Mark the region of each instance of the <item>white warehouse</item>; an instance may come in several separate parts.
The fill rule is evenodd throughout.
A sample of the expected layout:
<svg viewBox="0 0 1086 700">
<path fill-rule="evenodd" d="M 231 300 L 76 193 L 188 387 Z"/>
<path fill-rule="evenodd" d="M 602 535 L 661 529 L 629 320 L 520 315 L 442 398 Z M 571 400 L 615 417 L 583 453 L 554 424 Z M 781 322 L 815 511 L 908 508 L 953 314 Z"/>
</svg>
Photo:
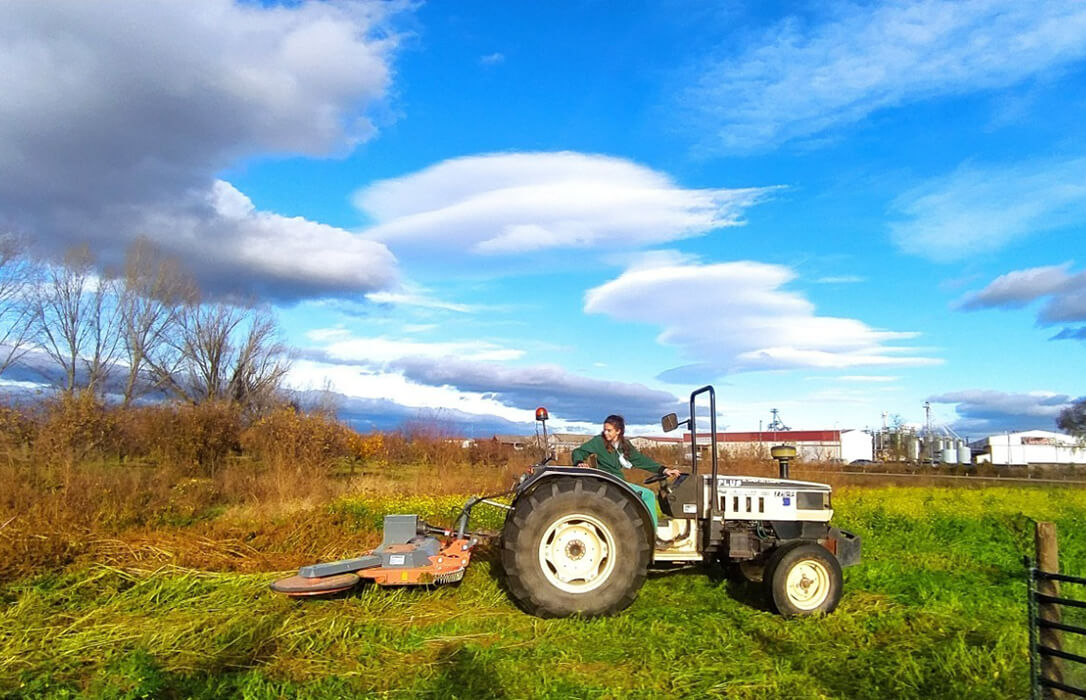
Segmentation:
<svg viewBox="0 0 1086 700">
<path fill-rule="evenodd" d="M 976 463 L 1008 466 L 1037 465 L 1086 465 L 1086 443 L 1066 434 L 1040 430 L 1032 430 L 994 435 L 970 443 Z"/>
<path fill-rule="evenodd" d="M 873 435 L 861 430 L 846 429 L 842 430 L 804 430 L 749 432 L 718 432 L 715 438 L 721 454 L 765 458 L 769 457 L 771 447 L 780 444 L 788 444 L 796 447 L 800 460 L 820 462 L 850 462 L 857 459 L 872 460 L 874 456 Z M 698 445 L 707 448 L 712 433 L 698 433 Z M 685 433 L 682 439 L 686 449 L 689 449 L 690 433 Z"/>
</svg>

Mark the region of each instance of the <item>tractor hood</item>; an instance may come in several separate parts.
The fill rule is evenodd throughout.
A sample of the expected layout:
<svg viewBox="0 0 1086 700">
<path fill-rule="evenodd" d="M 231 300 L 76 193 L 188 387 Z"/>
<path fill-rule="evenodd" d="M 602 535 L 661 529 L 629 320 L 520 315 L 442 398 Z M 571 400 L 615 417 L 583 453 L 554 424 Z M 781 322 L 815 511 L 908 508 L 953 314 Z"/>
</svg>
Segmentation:
<svg viewBox="0 0 1086 700">
<path fill-rule="evenodd" d="M 715 496 L 718 510 L 726 520 L 750 520 L 827 522 L 832 518 L 831 487 L 825 484 L 795 480 L 723 475 L 718 475 Z M 706 491 L 711 491 L 711 477 L 706 476 L 704 483 Z"/>
<path fill-rule="evenodd" d="M 826 484 L 797 480 L 761 477 L 722 475 L 717 475 L 718 488 L 750 488 L 780 490 L 794 490 L 832 492 L 832 487 Z"/>
</svg>

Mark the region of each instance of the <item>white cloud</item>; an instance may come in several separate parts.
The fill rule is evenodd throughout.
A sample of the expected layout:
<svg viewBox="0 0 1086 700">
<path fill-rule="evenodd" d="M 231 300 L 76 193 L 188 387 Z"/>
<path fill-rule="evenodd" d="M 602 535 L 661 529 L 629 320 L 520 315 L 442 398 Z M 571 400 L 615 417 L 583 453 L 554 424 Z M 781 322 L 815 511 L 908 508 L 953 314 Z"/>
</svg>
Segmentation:
<svg viewBox="0 0 1086 700">
<path fill-rule="evenodd" d="M 511 358 L 471 344 L 416 344 L 405 341 L 394 343 L 365 339 L 371 351 L 358 358 L 358 346 L 333 342 L 336 351 L 304 353 L 293 365 L 287 384 L 299 391 L 329 384 L 348 397 L 371 400 L 391 400 L 407 408 L 423 409 L 439 407 L 516 421 L 531 421 L 535 407 L 545 405 L 553 415 L 552 429 L 597 425 L 608 413 L 623 412 L 630 425 L 655 424 L 661 415 L 682 407 L 671 393 L 652 389 L 636 383 L 604 380 L 575 375 L 558 366 L 508 366 L 501 362 Z M 428 354 L 398 357 L 396 353 L 413 351 Z M 451 350 L 460 354 L 443 356 L 439 353 Z"/>
<path fill-rule="evenodd" d="M 30 235 L 40 250 L 55 253 L 73 244 L 88 242 L 107 263 L 117 263 L 130 240 L 144 235 L 179 257 L 209 289 L 287 297 L 380 289 L 395 276 L 389 251 L 342 230 L 314 222 L 254 210 L 249 200 L 225 183 L 216 182 L 216 174 L 252 154 L 340 155 L 376 132 L 366 109 L 381 102 L 390 84 L 390 61 L 395 44 L 387 16 L 402 6 L 362 0 L 271 7 L 221 0 L 133 3 L 122 0 L 0 3 L 0 92 L 0 209 L 8 226 Z"/>
<path fill-rule="evenodd" d="M 1086 321 L 1086 274 L 1079 274 L 1077 287 L 1069 289 L 1065 292 L 1055 296 L 1043 307 L 1039 316 L 1039 320 L 1046 323 L 1056 323 Z"/>
<path fill-rule="evenodd" d="M 290 388 L 304 390 L 331 384 L 337 392 L 356 399 L 390 400 L 401 406 L 417 410 L 437 410 L 441 408 L 487 416 L 495 416 L 512 421 L 529 421 L 533 418 L 527 411 L 513 408 L 491 398 L 478 394 L 468 394 L 446 386 L 429 386 L 410 381 L 398 372 L 372 371 L 359 371 L 359 366 L 348 364 L 332 364 L 306 359 L 295 361 L 288 378 Z"/>
<path fill-rule="evenodd" d="M 649 388 L 641 384 L 597 379 L 574 375 L 560 367 L 552 365 L 520 367 L 464 360 L 448 356 L 436 362 L 429 358 L 406 357 L 391 363 L 390 367 L 401 370 L 409 380 L 432 386 L 448 386 L 461 391 L 479 393 L 507 405 L 523 409 L 532 409 L 543 404 L 556 415 L 567 421 L 601 421 L 607 414 L 619 412 L 632 424 L 654 423 L 664 414 L 679 409 L 680 401 L 669 392 Z"/>
<path fill-rule="evenodd" d="M 1086 321 L 1086 271 L 1070 273 L 1071 262 L 1059 265 L 1038 267 L 1014 271 L 1000 276 L 980 291 L 965 295 L 958 303 L 958 307 L 965 310 L 974 310 L 990 308 L 1020 308 L 1040 299 L 1046 300 L 1038 312 L 1037 321 L 1043 325 Z M 1079 337 L 1074 329 L 1065 329 L 1060 338 Z"/>
<path fill-rule="evenodd" d="M 894 376 L 872 375 L 846 375 L 836 378 L 841 381 L 867 383 L 888 383 L 898 381 L 901 377 Z"/>
<path fill-rule="evenodd" d="M 934 179 L 898 197 L 893 207 L 903 218 L 889 226 L 893 239 L 902 250 L 940 262 L 948 262 L 991 252 L 1028 236 L 1067 225 L 1086 223 L 1086 157 L 1011 165 L 963 166 L 950 175 Z"/>
<path fill-rule="evenodd" d="M 860 121 L 875 111 L 923 99 L 1007 87 L 1037 75 L 1048 75 L 1086 56 L 1086 4 L 1064 0 L 1041 0 L 1025 3 L 1014 0 L 978 0 L 954 2 L 920 1 L 877 4 L 827 5 L 831 14 L 818 24 L 793 17 L 779 23 L 734 56 L 715 60 L 704 69 L 696 85 L 684 94 L 683 104 L 692 108 L 712 135 L 709 148 L 742 151 L 775 145 L 788 140 L 813 136 L 836 127 Z"/>
<path fill-rule="evenodd" d="M 485 66 L 492 66 L 504 62 L 505 58 L 504 54 L 497 52 L 489 54 L 480 57 L 479 62 Z"/>
<path fill-rule="evenodd" d="M 321 348 L 320 352 L 327 361 L 347 363 L 361 363 L 370 366 L 379 366 L 406 357 L 416 357 L 436 359 L 448 356 L 454 356 L 469 360 L 490 361 L 516 360 L 524 355 L 523 350 L 503 346 L 487 340 L 425 342 L 380 336 L 374 337 L 345 337 L 333 336 L 332 340 Z"/>
<path fill-rule="evenodd" d="M 366 294 L 366 298 L 373 303 L 417 307 L 425 309 L 452 311 L 458 313 L 472 313 L 476 308 L 470 305 L 446 301 L 418 292 L 411 292 L 403 291 L 399 292 L 383 291 Z"/>
<path fill-rule="evenodd" d="M 968 294 L 960 301 L 960 307 L 968 310 L 997 307 L 1021 307 L 1037 299 L 1063 290 L 1074 279 L 1068 272 L 1072 263 L 1068 262 L 1060 265 L 1038 267 L 1014 271 L 1000 276 L 980 291 Z"/>
<path fill-rule="evenodd" d="M 340 340 L 345 340 L 351 338 L 351 332 L 347 329 L 341 326 L 330 328 L 322 328 L 309 330 L 305 333 L 305 337 L 313 342 L 324 343 Z"/>
<path fill-rule="evenodd" d="M 423 342 L 407 339 L 383 337 L 357 337 L 338 328 L 312 330 L 307 336 L 320 348 L 299 351 L 291 369 L 287 384 L 293 389 L 304 390 L 331 384 L 335 390 L 352 399 L 381 402 L 390 401 L 402 408 L 395 423 L 410 419 L 413 411 L 447 411 L 474 414 L 484 421 L 496 417 L 504 420 L 530 422 L 534 416 L 528 411 L 481 392 L 463 391 L 453 386 L 415 381 L 392 364 L 408 356 L 418 368 L 430 363 L 437 365 L 453 357 L 472 362 L 499 362 L 518 359 L 523 353 L 488 341 Z"/>
<path fill-rule="evenodd" d="M 475 413 L 444 405 L 439 408 L 406 405 L 390 398 L 368 398 L 348 395 L 333 391 L 331 395 L 325 390 L 295 389 L 295 400 L 304 406 L 308 404 L 327 405 L 330 397 L 340 419 L 358 431 L 405 429 L 409 432 L 419 431 L 426 435 L 471 438 L 486 438 L 496 434 L 529 434 L 533 431 L 532 414 L 518 416 L 519 422 L 491 414 Z"/>
<path fill-rule="evenodd" d="M 535 407 L 545 404 L 563 425 L 581 422 L 596 423 L 609 413 L 623 412 L 632 424 L 656 422 L 660 415 L 676 409 L 679 401 L 671 393 L 635 383 L 575 375 L 556 365 L 516 365 L 526 352 L 484 339 L 429 342 L 401 337 L 379 336 L 359 338 L 340 326 L 310 330 L 306 335 L 317 347 L 298 351 L 291 375 L 291 387 L 300 388 L 322 386 L 328 381 L 348 396 L 375 399 L 393 399 L 399 404 L 418 407 L 450 407 L 469 412 L 499 416 L 509 420 L 530 420 Z"/>
<path fill-rule="evenodd" d="M 449 258 L 466 254 L 488 256 L 520 255 L 548 249 L 605 247 L 616 243 L 627 249 L 702 235 L 718 228 L 743 224 L 742 211 L 766 198 L 773 188 L 724 189 L 683 189 L 661 173 L 620 158 L 568 152 L 494 154 L 455 158 L 403 177 L 377 182 L 355 193 L 354 203 L 376 223 L 364 233 L 370 238 L 387 243 L 399 256 L 412 252 Z"/>
<path fill-rule="evenodd" d="M 396 280 L 396 260 L 385 246 L 339 228 L 304 219 L 255 210 L 250 200 L 228 183 L 218 180 L 210 191 L 214 217 L 156 212 L 148 216 L 146 230 L 170 232 L 169 238 L 156 241 L 160 247 L 184 260 L 201 261 L 192 271 L 212 290 L 230 290 L 238 288 L 229 279 L 231 275 L 244 274 L 244 289 L 257 292 L 268 298 L 285 298 L 383 288 Z"/>
<path fill-rule="evenodd" d="M 955 429 L 976 432 L 1037 429 L 1056 430 L 1055 421 L 1060 411 L 1071 404 L 1073 398 L 1067 395 L 1048 391 L 1036 391 L 1024 393 L 1014 393 L 991 390 L 970 389 L 929 397 L 932 403 L 954 404 L 959 420 L 955 422 Z"/>
<path fill-rule="evenodd" d="M 798 368 L 841 368 L 857 366 L 896 366 L 936 364 L 940 360 L 908 355 L 909 349 L 887 343 L 913 338 L 917 333 L 876 330 L 857 320 L 816 315 L 814 306 L 800 294 L 780 289 L 796 276 L 786 267 L 746 261 L 705 265 L 689 264 L 634 267 L 617 278 L 586 293 L 585 312 L 606 314 L 616 319 L 656 324 L 663 328 L 657 341 L 679 347 L 685 355 L 699 364 L 697 371 L 721 374 L 728 372 Z"/>
</svg>

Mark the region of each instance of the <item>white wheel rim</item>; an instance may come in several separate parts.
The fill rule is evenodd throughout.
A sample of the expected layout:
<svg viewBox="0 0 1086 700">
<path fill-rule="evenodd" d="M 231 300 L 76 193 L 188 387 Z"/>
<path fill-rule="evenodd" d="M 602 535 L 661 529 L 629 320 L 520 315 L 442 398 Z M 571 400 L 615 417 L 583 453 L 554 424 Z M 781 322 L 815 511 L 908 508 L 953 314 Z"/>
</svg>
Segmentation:
<svg viewBox="0 0 1086 700">
<path fill-rule="evenodd" d="M 560 517 L 546 529 L 539 546 L 539 562 L 545 578 L 558 589 L 571 593 L 586 593 L 599 587 L 608 580 L 615 563 L 615 549 L 614 538 L 609 528 L 596 518 L 582 514 L 573 514 Z"/>
<path fill-rule="evenodd" d="M 797 608 L 803 610 L 811 610 L 816 609 L 824 603 L 830 595 L 831 579 L 827 567 L 820 561 L 812 559 L 798 561 L 788 573 L 786 584 L 786 591 L 790 602 Z"/>
<path fill-rule="evenodd" d="M 800 610 L 815 610 L 830 597 L 830 572 L 821 561 L 814 559 L 805 559 L 797 562 L 788 574 L 785 589 L 792 604 Z"/>
</svg>

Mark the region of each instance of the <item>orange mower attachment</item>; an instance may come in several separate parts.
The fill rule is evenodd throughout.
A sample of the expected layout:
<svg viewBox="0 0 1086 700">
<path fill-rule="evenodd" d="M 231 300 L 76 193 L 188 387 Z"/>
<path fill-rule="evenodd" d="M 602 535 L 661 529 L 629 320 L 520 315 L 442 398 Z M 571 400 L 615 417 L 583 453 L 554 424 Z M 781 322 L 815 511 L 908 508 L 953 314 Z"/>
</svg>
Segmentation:
<svg viewBox="0 0 1086 700">
<path fill-rule="evenodd" d="M 382 544 L 370 553 L 356 558 L 301 567 L 297 575 L 275 581 L 270 586 L 273 591 L 292 597 L 303 597 L 335 594 L 351 589 L 364 578 L 382 586 L 438 585 L 457 582 L 462 579 L 477 540 L 461 530 L 453 531 L 432 527 L 419 520 L 418 515 L 386 515 Z M 448 538 L 443 541 L 438 539 L 435 534 Z"/>
</svg>

